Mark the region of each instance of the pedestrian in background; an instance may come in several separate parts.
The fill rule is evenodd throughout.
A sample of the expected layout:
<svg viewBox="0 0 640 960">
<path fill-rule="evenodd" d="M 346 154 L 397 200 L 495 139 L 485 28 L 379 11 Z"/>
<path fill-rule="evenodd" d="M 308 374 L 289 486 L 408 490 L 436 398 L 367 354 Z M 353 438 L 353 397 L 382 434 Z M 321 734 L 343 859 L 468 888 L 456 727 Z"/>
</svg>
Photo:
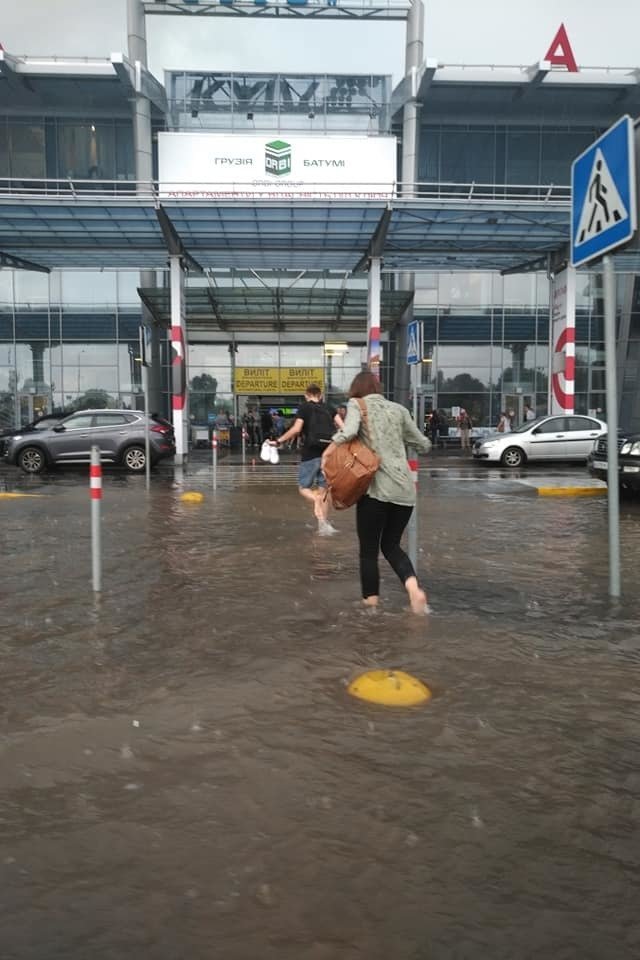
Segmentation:
<svg viewBox="0 0 640 960">
<path fill-rule="evenodd" d="M 501 411 L 497 427 L 497 432 L 502 433 L 511 433 L 511 425 L 509 417 L 506 411 Z"/>
<path fill-rule="evenodd" d="M 460 413 L 457 420 L 460 433 L 461 445 L 461 450 L 464 452 L 471 452 L 470 438 L 470 432 L 472 428 L 472 421 L 465 409 L 461 408 Z"/>
<path fill-rule="evenodd" d="M 528 404 L 524 404 L 524 413 L 525 421 L 528 422 L 532 421 L 536 419 L 536 415 L 535 410 Z"/>
<path fill-rule="evenodd" d="M 407 462 L 406 445 L 414 446 L 423 453 L 429 452 L 431 444 L 414 423 L 405 407 L 387 400 L 381 394 L 381 384 L 372 372 L 360 372 L 354 379 L 350 387 L 346 418 L 343 426 L 332 437 L 332 444 L 342 444 L 357 437 L 381 458 L 381 463 L 371 482 L 368 491 L 356 504 L 356 526 L 359 543 L 360 574 L 363 603 L 368 607 L 376 607 L 379 602 L 379 577 L 378 558 L 380 550 L 402 583 L 408 595 L 411 609 L 416 614 L 428 613 L 426 593 L 421 588 L 411 561 L 399 544 L 411 516 L 416 500 L 416 486 Z M 366 406 L 367 418 L 364 422 L 357 399 L 363 399 Z"/>
</svg>

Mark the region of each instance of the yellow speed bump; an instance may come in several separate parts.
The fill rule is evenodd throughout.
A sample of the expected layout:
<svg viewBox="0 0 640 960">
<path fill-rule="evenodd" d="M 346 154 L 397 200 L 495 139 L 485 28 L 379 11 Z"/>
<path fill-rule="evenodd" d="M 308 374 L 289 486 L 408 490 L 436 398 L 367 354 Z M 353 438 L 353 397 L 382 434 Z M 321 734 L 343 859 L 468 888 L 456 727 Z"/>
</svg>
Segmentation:
<svg viewBox="0 0 640 960">
<path fill-rule="evenodd" d="M 607 487 L 581 486 L 563 486 L 561 487 L 537 487 L 538 495 L 550 497 L 588 496 L 607 495 Z"/>
<path fill-rule="evenodd" d="M 414 677 L 402 671 L 394 670 L 376 670 L 364 673 L 351 682 L 347 689 L 349 693 L 353 696 L 366 701 L 387 706 L 414 706 L 428 701 L 431 697 L 431 692 L 427 686 Z"/>
<path fill-rule="evenodd" d="M 185 503 L 193 503 L 191 504 L 202 503 L 204 500 L 204 496 L 201 492 L 193 491 L 188 491 L 180 495 L 181 501 Z"/>
<path fill-rule="evenodd" d="M 15 492 L 0 492 L 0 499 L 32 498 L 37 498 L 43 496 L 40 494 L 17 493 Z"/>
</svg>

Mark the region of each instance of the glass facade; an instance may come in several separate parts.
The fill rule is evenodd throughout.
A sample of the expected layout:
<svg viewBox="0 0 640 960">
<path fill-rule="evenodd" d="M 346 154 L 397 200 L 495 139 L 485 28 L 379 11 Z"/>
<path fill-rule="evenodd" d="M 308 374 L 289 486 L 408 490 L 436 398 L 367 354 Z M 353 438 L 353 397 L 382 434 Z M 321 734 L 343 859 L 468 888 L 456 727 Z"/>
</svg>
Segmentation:
<svg viewBox="0 0 640 960">
<path fill-rule="evenodd" d="M 438 407 L 450 413 L 452 407 L 463 406 L 477 425 L 496 425 L 500 409 L 512 410 L 521 417 L 523 403 L 529 403 L 540 415 L 547 412 L 548 402 L 549 340 L 549 282 L 544 274 L 500 275 L 488 273 L 441 273 L 417 276 L 416 313 L 424 322 L 425 361 L 422 366 L 422 380 L 428 406 Z M 585 273 L 577 275 L 576 304 L 576 412 L 605 411 L 603 320 L 602 295 L 598 277 Z M 627 278 L 621 275 L 618 279 L 621 295 Z"/>
<path fill-rule="evenodd" d="M 501 125 L 436 125 L 424 125 L 421 130 L 421 150 L 418 179 L 422 182 L 429 182 L 525 185 L 551 184 L 568 185 L 570 181 L 570 163 L 603 132 L 599 128 L 586 126 L 572 127 Z"/>
<path fill-rule="evenodd" d="M 23 423 L 51 410 L 87 408 L 88 406 L 142 408 L 138 337 L 140 317 L 139 305 L 133 297 L 132 284 L 138 285 L 138 274 L 127 272 L 60 271 L 47 274 L 3 270 L 0 274 L 0 422 L 3 426 Z"/>
<path fill-rule="evenodd" d="M 9 178 L 20 181 L 37 178 L 126 181 L 135 179 L 132 126 L 129 120 L 96 118 L 76 119 L 60 117 L 37 117 L 20 118 L 0 116 L 0 178 Z"/>
</svg>

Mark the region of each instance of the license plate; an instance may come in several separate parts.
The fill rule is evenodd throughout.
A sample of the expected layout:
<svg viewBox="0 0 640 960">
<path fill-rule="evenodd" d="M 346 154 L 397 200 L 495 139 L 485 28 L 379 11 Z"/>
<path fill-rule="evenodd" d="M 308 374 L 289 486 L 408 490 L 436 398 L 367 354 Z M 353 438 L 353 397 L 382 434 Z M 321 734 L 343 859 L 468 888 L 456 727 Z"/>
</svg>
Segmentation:
<svg viewBox="0 0 640 960">
<path fill-rule="evenodd" d="M 640 466 L 634 466 L 636 465 L 629 466 L 625 465 L 624 467 L 623 465 L 623 473 L 639 473 L 640 471 Z"/>
<path fill-rule="evenodd" d="M 597 469 L 605 470 L 609 467 L 607 461 L 594 460 L 592 463 L 592 468 Z"/>
</svg>

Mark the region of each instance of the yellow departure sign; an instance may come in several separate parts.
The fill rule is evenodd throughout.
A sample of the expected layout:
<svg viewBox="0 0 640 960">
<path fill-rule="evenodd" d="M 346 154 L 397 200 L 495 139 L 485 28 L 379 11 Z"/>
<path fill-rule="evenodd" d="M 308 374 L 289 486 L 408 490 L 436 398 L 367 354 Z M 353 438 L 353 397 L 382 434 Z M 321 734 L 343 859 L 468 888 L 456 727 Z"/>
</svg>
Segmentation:
<svg viewBox="0 0 640 960">
<path fill-rule="evenodd" d="M 314 383 L 324 390 L 324 368 L 288 367 L 277 368 L 267 367 L 236 367 L 235 372 L 234 389 L 236 394 L 262 395 L 275 394 L 288 395 L 292 394 L 302 395 L 309 384 Z"/>
</svg>

